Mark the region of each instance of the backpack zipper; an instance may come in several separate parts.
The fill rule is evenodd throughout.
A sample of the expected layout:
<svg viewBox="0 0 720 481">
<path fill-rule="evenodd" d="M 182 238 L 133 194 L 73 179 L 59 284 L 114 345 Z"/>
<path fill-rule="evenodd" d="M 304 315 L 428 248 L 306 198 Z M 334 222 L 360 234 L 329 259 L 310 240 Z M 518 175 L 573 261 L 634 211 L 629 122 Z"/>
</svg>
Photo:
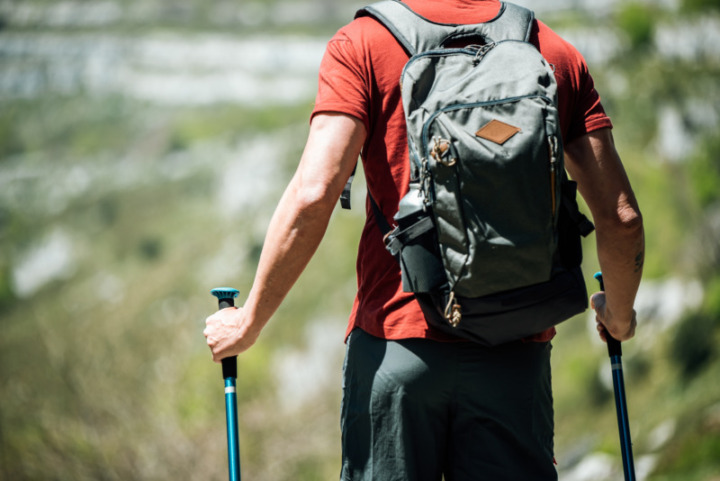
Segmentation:
<svg viewBox="0 0 720 481">
<path fill-rule="evenodd" d="M 428 57 L 447 57 L 447 56 L 460 54 L 477 58 L 472 61 L 476 65 L 475 60 L 481 59 L 490 49 L 496 45 L 494 42 L 483 46 L 470 46 L 462 48 L 435 49 L 426 51 L 415 55 L 411 57 L 403 68 L 400 79 L 403 78 L 407 69 L 416 61 Z"/>
<path fill-rule="evenodd" d="M 431 125 L 439 115 L 456 110 L 484 107 L 516 102 L 525 99 L 534 98 L 538 98 L 550 104 L 553 103 L 551 99 L 544 95 L 532 94 L 527 94 L 529 95 L 518 96 L 501 99 L 463 104 L 455 104 L 446 106 L 434 112 L 424 123 L 422 131 L 421 144 L 425 150 L 430 143 L 429 134 L 429 130 Z M 427 156 L 429 152 L 422 152 Z"/>
<path fill-rule="evenodd" d="M 476 67 L 488 52 L 501 43 L 512 42 L 529 43 L 521 40 L 506 39 L 498 42 L 492 42 L 482 45 L 468 45 L 464 47 L 456 48 L 437 48 L 413 55 L 408 61 L 401 72 L 401 79 L 403 78 L 406 70 L 417 60 L 427 57 L 443 57 L 458 54 L 463 54 L 474 57 L 472 62 Z"/>
<path fill-rule="evenodd" d="M 556 183 L 558 160 L 558 141 L 556 136 L 552 135 L 548 137 L 549 148 L 550 166 L 551 203 L 552 217 L 554 220 L 557 206 L 557 200 Z"/>
</svg>

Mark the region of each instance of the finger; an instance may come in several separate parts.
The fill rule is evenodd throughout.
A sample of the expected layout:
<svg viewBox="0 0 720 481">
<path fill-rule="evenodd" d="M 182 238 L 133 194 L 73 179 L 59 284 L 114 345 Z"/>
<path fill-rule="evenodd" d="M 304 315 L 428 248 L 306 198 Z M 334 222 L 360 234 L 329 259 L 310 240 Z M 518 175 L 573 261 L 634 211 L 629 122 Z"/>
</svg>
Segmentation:
<svg viewBox="0 0 720 481">
<path fill-rule="evenodd" d="M 591 301 L 591 307 L 596 310 L 599 308 L 602 308 L 605 304 L 605 296 L 604 292 L 597 292 L 591 296 L 590 303 Z"/>
<path fill-rule="evenodd" d="M 221 363 L 224 358 L 229 357 L 221 351 L 214 351 L 214 349 L 212 353 L 213 355 L 213 361 L 217 363 Z"/>
<path fill-rule="evenodd" d="M 600 321 L 596 321 L 596 328 L 600 337 L 602 341 L 607 342 L 606 334 L 606 330 L 604 326 Z"/>
</svg>

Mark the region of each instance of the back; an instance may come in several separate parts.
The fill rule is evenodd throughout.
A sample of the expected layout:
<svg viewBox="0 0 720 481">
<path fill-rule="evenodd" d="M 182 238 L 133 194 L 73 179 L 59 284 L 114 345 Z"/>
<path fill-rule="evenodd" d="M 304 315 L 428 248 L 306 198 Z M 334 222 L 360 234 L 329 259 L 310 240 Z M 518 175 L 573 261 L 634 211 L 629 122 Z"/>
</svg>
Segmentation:
<svg viewBox="0 0 720 481">
<path fill-rule="evenodd" d="M 321 68 L 319 92 L 314 113 L 325 111 L 339 111 L 356 117 L 364 122 L 368 131 L 368 139 L 362 154 L 369 189 L 388 220 L 397 211 L 399 199 L 408 191 L 409 172 L 406 134 L 398 78 L 409 56 L 387 31 L 372 19 L 360 18 L 339 31 L 331 42 Z M 360 243 L 358 261 L 358 293 L 348 331 L 357 326 L 376 336 L 394 339 L 414 337 L 446 338 L 442 334 L 427 327 L 419 307 L 410 294 L 402 292 L 400 272 L 395 262 L 385 251 L 373 216 L 369 215 Z M 609 119 L 605 116 L 584 63 L 578 53 L 543 25 L 537 23 L 531 33 L 531 40 L 554 67 L 558 85 L 561 136 L 571 139 L 594 129 L 610 126 Z M 493 19 L 499 9 L 499 2 L 423 2 L 407 2 L 419 13 L 432 20 L 442 22 L 479 22 Z M 552 330 L 540 337 L 551 338 Z"/>
</svg>

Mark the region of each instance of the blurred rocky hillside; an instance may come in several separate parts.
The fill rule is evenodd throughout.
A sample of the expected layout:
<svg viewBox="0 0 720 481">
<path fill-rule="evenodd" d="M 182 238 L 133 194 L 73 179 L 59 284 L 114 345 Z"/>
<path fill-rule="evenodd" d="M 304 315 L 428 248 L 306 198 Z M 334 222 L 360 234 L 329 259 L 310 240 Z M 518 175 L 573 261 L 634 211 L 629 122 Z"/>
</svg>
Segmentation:
<svg viewBox="0 0 720 481">
<path fill-rule="evenodd" d="M 217 307 L 209 289 L 231 284 L 247 294 L 270 216 L 303 148 L 325 42 L 363 3 L 338 0 L 173 2 L 168 0 L 0 0 L 0 480 L 186 480 L 226 478 L 223 386 L 219 366 L 212 363 L 202 334 L 205 317 Z M 638 479 L 657 481 L 720 481 L 720 138 L 720 3 L 716 0 L 597 1 L 581 0 L 520 1 L 584 53 L 615 128 L 614 135 L 644 212 L 647 234 L 646 278 L 637 301 L 640 322 L 636 338 L 624 346 L 625 373 Z M 238 385 L 242 465 L 246 479 L 274 481 L 336 479 L 339 472 L 339 411 L 344 329 L 355 290 L 355 257 L 365 195 L 360 178 L 353 190 L 354 211 L 337 211 L 318 254 L 256 346 L 240 358 Z M 561 325 L 553 353 L 557 458 L 561 481 L 622 480 L 609 362 L 587 315 Z M 587 240 L 585 267 L 589 287 L 597 267 L 591 239 Z"/>
</svg>

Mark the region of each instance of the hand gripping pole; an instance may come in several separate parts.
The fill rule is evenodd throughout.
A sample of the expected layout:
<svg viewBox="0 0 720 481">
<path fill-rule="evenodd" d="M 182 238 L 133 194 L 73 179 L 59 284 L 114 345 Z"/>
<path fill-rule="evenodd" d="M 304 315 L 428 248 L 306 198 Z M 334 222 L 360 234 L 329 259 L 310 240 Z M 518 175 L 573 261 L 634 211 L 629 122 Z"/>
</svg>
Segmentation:
<svg viewBox="0 0 720 481">
<path fill-rule="evenodd" d="M 237 356 L 232 356 L 222 360 L 222 369 L 225 386 L 226 420 L 227 430 L 227 443 L 229 478 L 230 481 L 241 481 L 238 432 L 237 409 L 236 383 L 237 373 Z M 232 288 L 223 287 L 211 289 L 211 294 L 217 298 L 219 309 L 234 307 L 234 298 L 238 296 L 239 291 Z"/>
<path fill-rule="evenodd" d="M 608 352 L 611 361 L 613 385 L 614 390 L 618 424 L 622 455 L 624 477 L 625 481 L 636 481 L 633 458 L 632 447 L 625 392 L 624 380 L 622 362 L 622 353 L 621 342 L 612 337 L 606 329 L 605 330 Z M 600 289 L 604 292 L 604 285 L 602 273 L 598 272 L 594 276 L 598 281 L 600 285 Z"/>
</svg>

